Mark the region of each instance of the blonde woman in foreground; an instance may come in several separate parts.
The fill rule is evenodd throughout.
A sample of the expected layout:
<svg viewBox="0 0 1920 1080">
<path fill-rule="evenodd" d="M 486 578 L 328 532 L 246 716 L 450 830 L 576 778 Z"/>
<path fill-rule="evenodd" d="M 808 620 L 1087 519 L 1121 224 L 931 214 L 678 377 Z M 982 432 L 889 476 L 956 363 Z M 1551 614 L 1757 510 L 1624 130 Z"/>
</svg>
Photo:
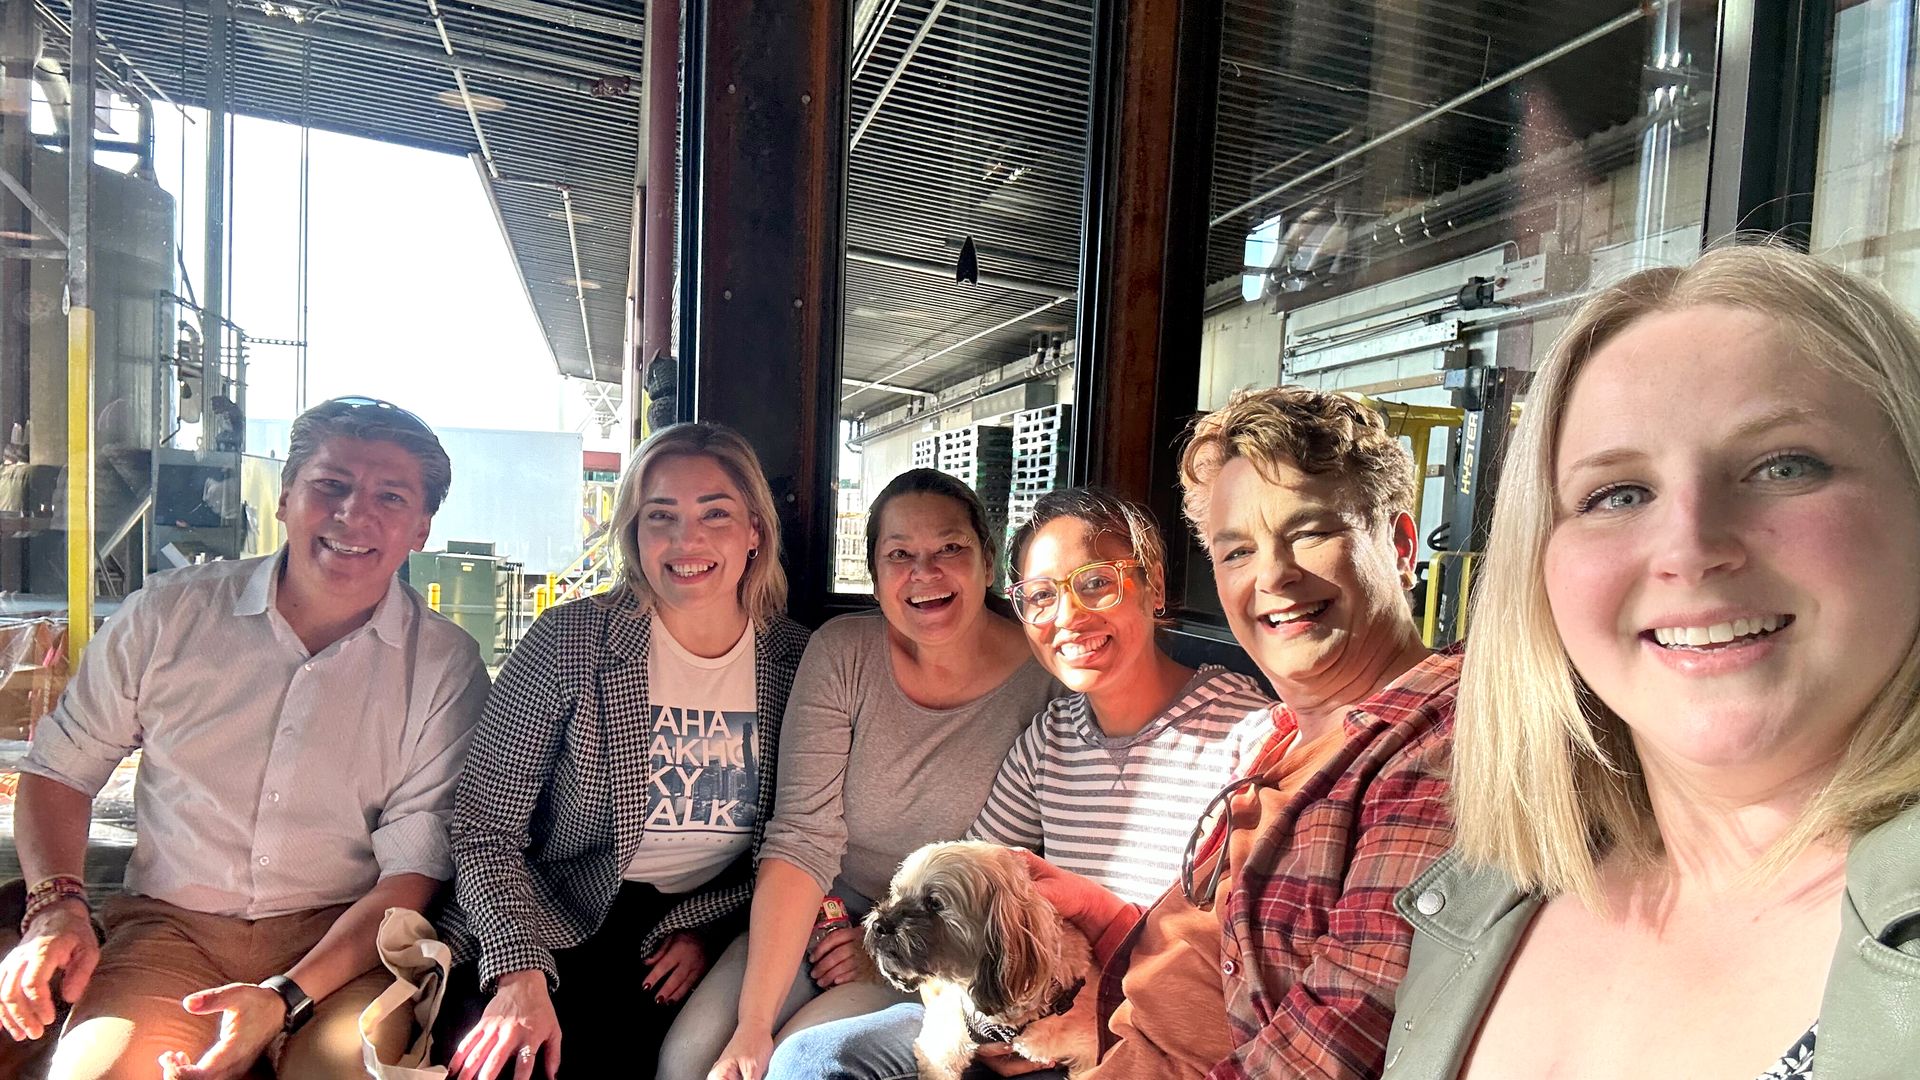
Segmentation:
<svg viewBox="0 0 1920 1080">
<path fill-rule="evenodd" d="M 1920 1075 L 1920 649 L 1920 327 L 1877 287 L 1799 253 L 1768 245 L 1715 250 L 1689 268 L 1649 270 L 1600 293 L 1579 312 L 1538 375 L 1500 494 L 1460 697 L 1456 752 L 1457 847 L 1398 897 L 1416 933 L 1387 1056 L 1386 1079 L 1684 1077 L 1695 1080 L 1809 1077 L 1862 1080 Z"/>
</svg>

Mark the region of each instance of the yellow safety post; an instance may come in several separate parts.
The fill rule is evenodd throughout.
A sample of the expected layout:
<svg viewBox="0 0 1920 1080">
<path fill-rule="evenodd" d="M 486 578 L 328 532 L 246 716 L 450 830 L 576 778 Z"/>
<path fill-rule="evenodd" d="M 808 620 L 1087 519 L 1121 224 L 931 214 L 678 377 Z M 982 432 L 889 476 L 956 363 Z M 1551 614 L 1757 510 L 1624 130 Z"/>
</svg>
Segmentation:
<svg viewBox="0 0 1920 1080">
<path fill-rule="evenodd" d="M 1428 564 L 1427 588 L 1421 630 L 1422 640 L 1430 648 L 1438 648 L 1441 643 L 1437 642 L 1439 602 L 1444 563 L 1452 558 L 1460 561 L 1460 580 L 1457 593 L 1458 606 L 1457 637 L 1464 637 L 1466 633 L 1474 567 L 1481 552 L 1435 551 Z"/>
<path fill-rule="evenodd" d="M 67 399 L 67 497 L 66 501 L 68 622 L 68 654 L 71 671 L 91 636 L 95 557 L 92 518 L 92 483 L 94 474 L 92 384 L 94 341 L 94 314 L 91 308 L 75 305 L 69 311 Z"/>
<path fill-rule="evenodd" d="M 1417 527 L 1422 523 L 1427 464 L 1432 432 L 1436 428 L 1459 428 L 1465 416 L 1463 410 L 1449 406 L 1417 405 L 1362 396 L 1360 400 L 1381 415 L 1386 421 L 1390 432 L 1409 438 L 1416 473 L 1414 491 L 1414 503 L 1411 512 Z"/>
<path fill-rule="evenodd" d="M 89 122 L 71 123 L 67 151 L 67 250 L 68 370 L 66 383 L 67 477 L 66 525 L 67 529 L 68 655 L 72 671 L 92 634 L 95 542 L 93 526 L 94 434 L 93 382 L 95 324 L 91 298 L 93 125 Z M 70 9 L 69 73 L 71 98 L 89 109 L 96 98 L 97 65 L 95 61 L 94 0 L 75 0 Z"/>
<path fill-rule="evenodd" d="M 1459 637 L 1464 638 L 1467 632 L 1470 609 L 1470 596 L 1475 564 L 1479 553 L 1468 552 L 1461 555 L 1461 577 L 1458 600 L 1459 604 Z"/>
<path fill-rule="evenodd" d="M 1415 482 L 1413 488 L 1413 505 L 1411 509 L 1411 515 L 1417 529 L 1422 521 L 1424 498 L 1427 482 L 1427 466 L 1432 427 L 1428 426 L 1420 426 L 1409 432 L 1415 469 Z"/>
<path fill-rule="evenodd" d="M 1421 632 L 1423 642 L 1429 648 L 1434 648 L 1437 629 L 1439 602 L 1439 587 L 1442 575 L 1441 570 L 1444 559 L 1450 553 L 1444 552 L 1434 552 L 1427 566 L 1427 586 Z"/>
<path fill-rule="evenodd" d="M 430 608 L 437 612 L 441 609 L 442 584 L 438 582 L 429 582 L 427 593 L 427 601 Z"/>
</svg>

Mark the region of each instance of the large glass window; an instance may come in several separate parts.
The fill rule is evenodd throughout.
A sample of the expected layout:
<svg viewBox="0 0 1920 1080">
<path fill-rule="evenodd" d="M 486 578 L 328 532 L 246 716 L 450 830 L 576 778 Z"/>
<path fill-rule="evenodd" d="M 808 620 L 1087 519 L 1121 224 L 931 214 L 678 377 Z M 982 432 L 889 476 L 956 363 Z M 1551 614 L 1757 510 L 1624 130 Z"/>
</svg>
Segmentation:
<svg viewBox="0 0 1920 1080">
<path fill-rule="evenodd" d="M 847 221 L 845 343 L 842 361 L 839 532 L 835 563 L 836 587 L 852 592 L 868 588 L 862 541 L 866 507 L 890 478 L 917 465 L 949 471 L 979 491 L 1001 533 L 1021 523 L 1039 493 L 1065 482 L 1074 367 L 1083 193 L 1086 173 L 1092 24 L 1092 0 L 1041 0 L 1016 4 L 984 0 L 861 0 L 856 9 L 850 92 L 852 122 Z"/>
<path fill-rule="evenodd" d="M 501 661 L 536 606 L 604 583 L 610 482 L 629 443 L 622 384 L 632 366 L 645 25 L 641 6 L 616 0 L 491 4 L 364 0 L 347 5 L 96 0 L 92 31 L 99 92 L 79 94 L 72 6 L 55 1 L 0 6 L 0 449 L 0 881 L 9 873 L 12 768 L 66 679 L 80 599 L 106 618 L 155 571 L 274 552 L 284 539 L 276 513 L 290 420 L 311 403 L 347 394 L 388 398 L 432 423 L 454 462 L 454 483 L 426 545 L 404 569 L 415 589 L 473 635 L 489 662 Z M 91 202 L 92 408 L 70 408 L 70 322 L 68 171 L 76 133 L 91 130 L 95 145 Z M 97 802 L 89 873 L 111 886 L 128 853 L 134 761 L 127 761 Z M 73 529 L 72 503 L 92 511 Z M 90 485 L 74 479 L 91 459 Z"/>
<path fill-rule="evenodd" d="M 1822 106 L 1810 249 L 1852 270 L 1876 279 L 1911 309 L 1920 310 L 1920 192 L 1912 180 L 1920 161 L 1912 133 L 1917 108 L 1915 5 L 1909 0 L 1869 0 L 1835 7 Z"/>
<path fill-rule="evenodd" d="M 1630 3 L 1380 0 L 1225 0 L 1222 32 L 1197 395 L 1200 409 L 1216 408 L 1236 388 L 1294 383 L 1361 394 L 1381 401 L 1418 455 L 1425 476 L 1418 511 L 1423 556 L 1460 570 L 1478 544 L 1502 422 L 1525 392 L 1525 379 L 1570 305 L 1598 285 L 1645 266 L 1690 260 L 1701 248 L 1717 10 L 1712 2 Z M 1217 603 L 1205 562 L 1196 552 L 1188 561 L 1188 606 L 1207 610 Z"/>
</svg>

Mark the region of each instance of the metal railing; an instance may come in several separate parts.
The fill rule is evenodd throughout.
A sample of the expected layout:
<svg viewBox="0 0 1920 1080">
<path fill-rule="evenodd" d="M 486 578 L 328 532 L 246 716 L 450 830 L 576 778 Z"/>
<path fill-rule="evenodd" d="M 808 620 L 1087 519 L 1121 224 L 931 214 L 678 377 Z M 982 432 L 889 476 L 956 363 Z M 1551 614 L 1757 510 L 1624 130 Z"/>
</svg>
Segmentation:
<svg viewBox="0 0 1920 1080">
<path fill-rule="evenodd" d="M 612 585 L 614 549 L 610 542 L 610 533 L 603 531 L 591 539 L 576 558 L 558 574 L 553 576 L 548 587 L 547 604 L 555 604 L 603 591 Z M 536 610 L 545 610 L 536 591 Z"/>
</svg>

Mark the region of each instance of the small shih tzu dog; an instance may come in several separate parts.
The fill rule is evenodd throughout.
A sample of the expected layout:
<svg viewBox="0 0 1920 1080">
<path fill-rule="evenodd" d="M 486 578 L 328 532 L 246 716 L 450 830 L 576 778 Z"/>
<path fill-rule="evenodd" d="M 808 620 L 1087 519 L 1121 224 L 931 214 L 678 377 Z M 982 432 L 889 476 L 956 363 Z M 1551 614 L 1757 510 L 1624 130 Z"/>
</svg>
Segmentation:
<svg viewBox="0 0 1920 1080">
<path fill-rule="evenodd" d="M 1097 1053 L 1096 1002 L 1098 982 L 1087 938 L 1065 922 L 1035 888 L 1026 867 L 1012 850 L 984 842 L 951 842 L 926 845 L 909 855 L 892 881 L 888 897 L 866 919 L 865 942 L 884 977 L 903 990 L 920 990 L 926 1016 L 914 1049 L 923 1079 L 957 1080 L 984 1044 L 1005 1042 L 1030 1060 L 1058 1063 L 1072 1074 L 1093 1064 Z"/>
</svg>

